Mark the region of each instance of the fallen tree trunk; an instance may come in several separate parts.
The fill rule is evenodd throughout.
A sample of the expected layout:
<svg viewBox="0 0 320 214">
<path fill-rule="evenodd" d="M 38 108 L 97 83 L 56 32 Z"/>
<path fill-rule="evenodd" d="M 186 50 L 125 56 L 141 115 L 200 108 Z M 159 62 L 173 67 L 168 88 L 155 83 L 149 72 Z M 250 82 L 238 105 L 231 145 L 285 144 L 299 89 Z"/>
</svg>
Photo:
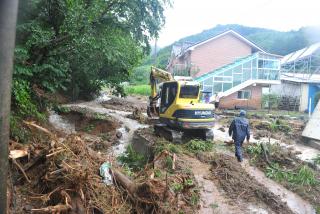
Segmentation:
<svg viewBox="0 0 320 214">
<path fill-rule="evenodd" d="M 137 187 L 138 186 L 126 176 L 122 173 L 115 169 L 112 169 L 111 172 L 115 181 L 120 183 L 131 195 L 134 195 L 136 191 Z"/>
</svg>

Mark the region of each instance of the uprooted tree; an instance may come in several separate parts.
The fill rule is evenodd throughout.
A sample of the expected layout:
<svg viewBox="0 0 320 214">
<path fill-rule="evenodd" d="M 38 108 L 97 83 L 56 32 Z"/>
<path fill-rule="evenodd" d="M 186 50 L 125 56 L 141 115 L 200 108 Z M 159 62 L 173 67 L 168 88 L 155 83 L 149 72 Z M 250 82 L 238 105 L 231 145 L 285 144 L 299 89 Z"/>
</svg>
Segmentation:
<svg viewBox="0 0 320 214">
<path fill-rule="evenodd" d="M 35 91 L 36 88 L 45 93 L 63 92 L 74 99 L 81 98 L 89 98 L 100 90 L 103 85 L 107 83 L 116 84 L 127 79 L 131 70 L 139 61 L 143 55 L 149 51 L 149 40 L 158 36 L 159 31 L 165 22 L 163 12 L 166 6 L 170 6 L 170 0 L 132 0 L 128 1 L 120 0 L 32 0 L 30 1 L 21 1 L 19 7 L 15 56 L 15 65 L 13 77 L 13 108 L 20 116 L 35 115 L 45 106 L 45 101 L 41 100 Z"/>
</svg>

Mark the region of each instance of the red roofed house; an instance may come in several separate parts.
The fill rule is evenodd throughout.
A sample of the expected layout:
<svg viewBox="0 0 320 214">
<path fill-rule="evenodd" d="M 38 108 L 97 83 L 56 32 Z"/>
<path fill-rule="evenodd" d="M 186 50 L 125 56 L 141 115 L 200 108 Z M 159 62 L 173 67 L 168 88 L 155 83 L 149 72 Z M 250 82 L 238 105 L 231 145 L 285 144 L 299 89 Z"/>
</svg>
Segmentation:
<svg viewBox="0 0 320 214">
<path fill-rule="evenodd" d="M 262 87 L 268 87 L 273 84 L 280 84 L 280 56 L 268 53 L 250 41 L 234 31 L 230 30 L 196 44 L 186 43 L 173 46 L 171 56 L 167 66 L 167 70 L 177 76 L 192 76 L 197 81 L 201 83 L 203 91 L 212 94 L 218 93 L 221 98 L 220 103 L 221 107 L 226 108 L 253 108 L 258 109 L 261 107 Z"/>
</svg>

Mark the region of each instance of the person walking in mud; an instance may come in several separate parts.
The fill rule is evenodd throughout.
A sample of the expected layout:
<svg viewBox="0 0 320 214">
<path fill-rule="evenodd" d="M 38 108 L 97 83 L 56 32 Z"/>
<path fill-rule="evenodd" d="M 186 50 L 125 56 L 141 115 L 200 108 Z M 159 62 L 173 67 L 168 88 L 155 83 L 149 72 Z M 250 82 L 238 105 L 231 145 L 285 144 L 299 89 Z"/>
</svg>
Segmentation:
<svg viewBox="0 0 320 214">
<path fill-rule="evenodd" d="M 230 125 L 229 130 L 229 135 L 230 137 L 231 135 L 235 145 L 235 157 L 236 155 L 238 161 L 241 162 L 242 162 L 243 159 L 242 154 L 242 145 L 246 137 L 248 143 L 250 139 L 250 129 L 248 120 L 245 118 L 246 114 L 246 111 L 242 110 L 241 109 L 239 117 L 236 117 L 232 122 Z"/>
</svg>

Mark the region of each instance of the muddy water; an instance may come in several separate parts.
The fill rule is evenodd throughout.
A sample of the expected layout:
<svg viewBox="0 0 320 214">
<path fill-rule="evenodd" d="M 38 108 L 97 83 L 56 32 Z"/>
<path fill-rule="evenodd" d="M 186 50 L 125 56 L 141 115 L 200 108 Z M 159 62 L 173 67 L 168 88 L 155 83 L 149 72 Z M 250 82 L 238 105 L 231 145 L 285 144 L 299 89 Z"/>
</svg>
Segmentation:
<svg viewBox="0 0 320 214">
<path fill-rule="evenodd" d="M 54 128 L 67 134 L 69 134 L 76 133 L 75 128 L 75 124 L 72 123 L 68 120 L 64 118 L 60 115 L 54 112 L 55 111 L 50 111 L 49 114 L 49 122 Z"/>
<path fill-rule="evenodd" d="M 111 147 L 109 153 L 111 155 L 117 156 L 124 152 L 126 147 L 131 141 L 134 131 L 140 128 L 149 127 L 146 125 L 141 124 L 135 120 L 130 119 L 126 117 L 128 115 L 132 113 L 130 112 L 119 111 L 107 109 L 100 105 L 101 102 L 111 99 L 105 95 L 104 95 L 93 101 L 80 103 L 63 105 L 66 107 L 69 107 L 75 110 L 84 110 L 87 112 L 103 114 L 111 116 L 121 124 L 121 127 L 117 131 L 121 132 L 122 135 L 120 139 L 118 144 Z M 63 131 L 68 134 L 75 133 L 75 125 L 70 122 L 54 112 L 50 112 L 49 121 L 56 129 Z"/>
</svg>

